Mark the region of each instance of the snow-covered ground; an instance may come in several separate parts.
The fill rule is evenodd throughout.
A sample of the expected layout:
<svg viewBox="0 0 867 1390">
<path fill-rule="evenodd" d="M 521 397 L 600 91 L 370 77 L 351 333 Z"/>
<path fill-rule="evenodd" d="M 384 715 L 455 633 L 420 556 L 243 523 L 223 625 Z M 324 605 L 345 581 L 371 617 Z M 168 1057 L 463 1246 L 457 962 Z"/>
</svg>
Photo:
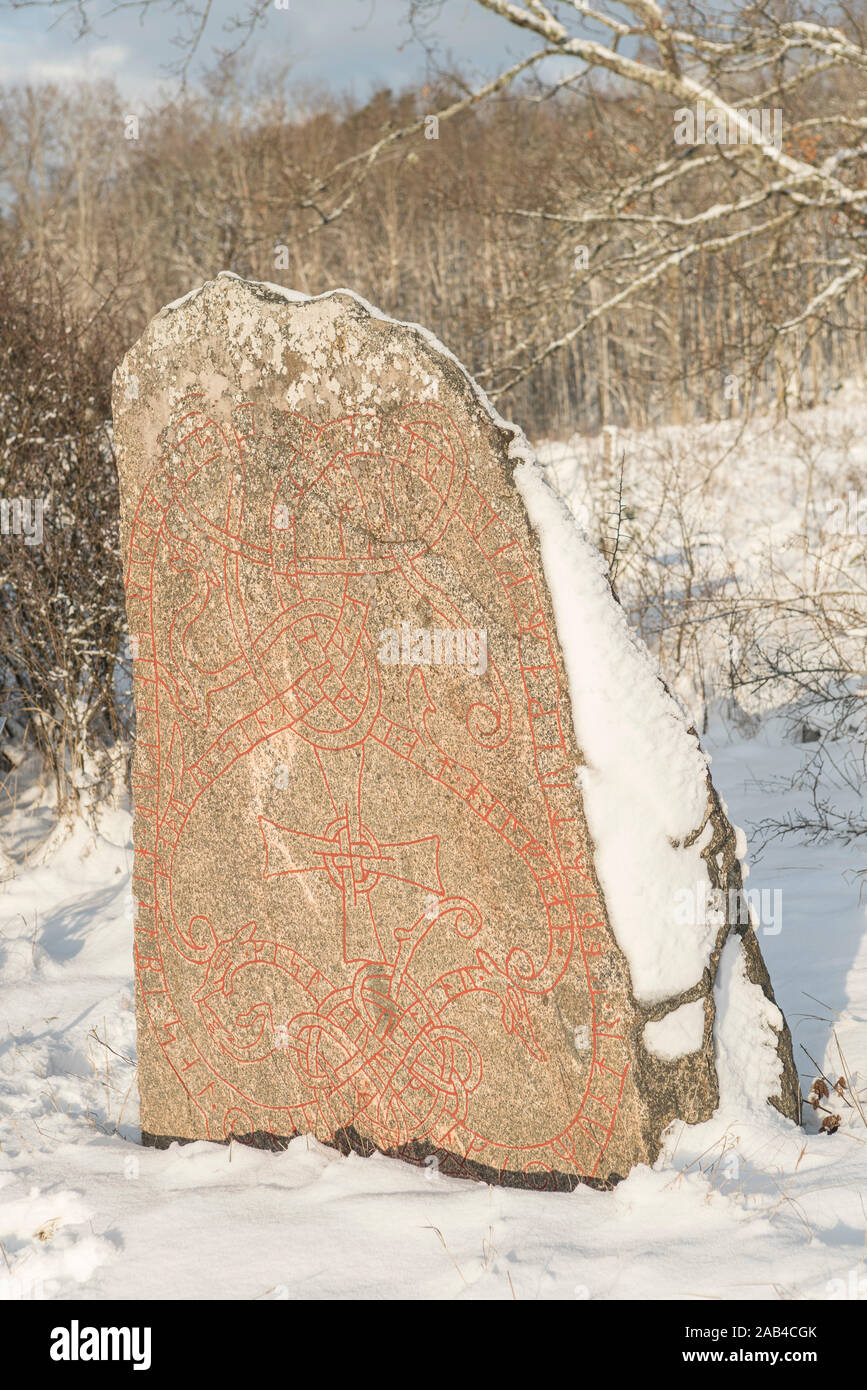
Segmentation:
<svg viewBox="0 0 867 1390">
<path fill-rule="evenodd" d="M 655 1167 L 639 1169 L 608 1195 L 583 1187 L 568 1195 L 528 1193 L 467 1183 L 385 1158 L 347 1157 L 299 1137 L 283 1155 L 199 1143 L 157 1152 L 138 1147 L 134 1017 L 132 1009 L 129 815 L 106 812 L 97 835 L 81 827 L 26 867 L 7 867 L 0 908 L 0 1243 L 0 1297 L 209 1298 L 343 1297 L 653 1299 L 867 1297 L 864 1188 L 867 1183 L 867 1125 L 847 1106 L 836 1134 L 820 1134 L 812 1110 L 804 1133 L 766 1108 L 732 1102 L 701 1127 L 675 1126 Z M 815 1074 L 803 1045 L 834 1081 L 841 1072 L 834 1034 L 850 1068 L 867 1074 L 867 924 L 853 873 L 860 861 L 853 847 L 794 847 L 776 841 L 753 869 L 750 886 L 782 890 L 782 929 L 760 939 L 778 995 L 792 1028 L 805 1094 Z M 792 771 L 802 753 L 772 726 L 751 739 L 734 736 L 718 721 L 712 729 L 713 770 L 735 820 L 745 826 L 790 803 L 793 794 L 766 785 Z"/>
<path fill-rule="evenodd" d="M 805 1127 L 798 1130 L 742 1085 L 736 958 L 722 974 L 718 1047 L 723 1098 L 717 1115 L 703 1126 L 672 1125 L 656 1165 L 637 1169 L 610 1194 L 581 1187 L 569 1195 L 517 1191 L 450 1179 L 384 1157 L 347 1157 L 301 1137 L 283 1155 L 201 1143 L 156 1152 L 138 1146 L 133 997 L 129 808 L 102 809 L 95 825 L 50 832 L 49 799 L 25 764 L 0 822 L 0 1233 L 0 1298 L 280 1298 L 867 1299 L 867 988 L 867 901 L 862 901 L 859 844 L 770 841 L 756 860 L 757 825 L 785 815 L 803 799 L 790 782 L 806 755 L 782 716 L 728 719 L 723 701 L 715 703 L 706 737 L 714 780 L 751 846 L 749 887 L 768 896 L 758 935 L 779 1001 L 790 1023 L 805 1097 L 821 1068 L 831 1082 L 848 1072 L 865 1113 L 846 1091 L 805 1109 Z M 732 508 L 732 532 L 743 529 L 750 508 Z M 841 1117 L 835 1133 L 818 1132 L 827 1111 Z M 758 554 L 761 510 L 749 542 Z M 736 1056 L 739 1087 L 725 1084 Z M 793 487 L 789 510 L 804 510 Z M 842 484 L 838 470 L 827 494 Z"/>
</svg>

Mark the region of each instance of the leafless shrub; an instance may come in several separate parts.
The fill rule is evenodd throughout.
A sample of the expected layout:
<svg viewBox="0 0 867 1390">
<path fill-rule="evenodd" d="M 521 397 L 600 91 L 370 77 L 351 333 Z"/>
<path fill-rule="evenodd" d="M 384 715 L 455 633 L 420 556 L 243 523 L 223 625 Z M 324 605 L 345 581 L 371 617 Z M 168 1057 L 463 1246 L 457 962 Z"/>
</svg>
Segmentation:
<svg viewBox="0 0 867 1390">
<path fill-rule="evenodd" d="M 53 772 L 59 809 L 77 804 L 85 772 L 93 776 L 93 754 L 114 747 L 125 734 L 117 691 L 117 667 L 124 628 L 117 532 L 116 475 L 108 419 L 108 366 L 114 347 L 109 308 L 87 319 L 69 307 L 61 284 L 51 275 L 36 276 L 31 265 L 8 253 L 0 259 L 0 513 L 9 522 L 0 538 L 0 677 L 8 732 L 30 733 Z"/>
</svg>

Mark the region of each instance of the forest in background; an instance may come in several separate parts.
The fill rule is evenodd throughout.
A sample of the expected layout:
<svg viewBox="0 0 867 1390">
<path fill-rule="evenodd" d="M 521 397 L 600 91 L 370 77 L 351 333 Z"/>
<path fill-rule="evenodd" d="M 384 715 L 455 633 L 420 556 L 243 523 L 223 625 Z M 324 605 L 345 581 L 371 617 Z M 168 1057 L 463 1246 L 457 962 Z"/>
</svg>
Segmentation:
<svg viewBox="0 0 867 1390">
<path fill-rule="evenodd" d="M 300 100 L 286 74 L 245 76 L 241 57 L 214 73 L 202 92 L 133 111 L 112 86 L 9 88 L 0 98 L 0 148 L 3 201 L 0 256 L 7 267 L 90 326 L 98 319 L 111 364 L 159 308 L 224 269 L 312 294 L 344 285 L 395 317 L 421 322 L 443 340 L 493 396 L 500 410 L 535 438 L 595 432 L 608 423 L 634 427 L 731 417 L 761 405 L 812 404 L 859 366 L 864 356 L 865 291 L 860 277 L 831 309 L 782 337 L 776 326 L 797 316 L 844 257 L 852 231 L 840 214 L 809 210 L 774 234 L 752 233 L 750 205 L 728 223 L 743 239 L 722 250 L 697 246 L 613 310 L 600 312 L 626 277 L 648 225 L 631 220 L 630 183 L 643 199 L 642 175 L 662 160 L 695 160 L 695 148 L 674 143 L 676 101 L 644 92 L 632 97 L 602 80 L 579 92 L 552 93 L 529 82 L 431 127 L 424 114 L 461 101 L 468 87 L 458 80 L 397 94 L 382 90 L 361 106 L 324 94 Z M 654 240 L 661 246 L 712 203 L 749 198 L 756 185 L 749 168 L 711 146 L 689 180 L 669 178 L 651 192 Z M 835 74 L 797 89 L 783 110 L 783 147 L 814 163 L 840 144 L 840 130 L 827 120 L 866 103 Z M 335 207 L 316 195 L 360 163 L 365 175 Z M 784 189 L 761 197 L 766 221 L 792 201 Z M 535 365 L 541 346 L 564 337 L 576 324 L 587 323 L 574 339 Z M 377 142 L 415 123 L 422 129 L 365 160 Z M 867 156 L 858 155 L 850 180 L 867 187 Z M 610 207 L 611 221 L 581 222 L 583 210 Z M 819 102 L 831 114 L 818 129 L 805 116 Z"/>
<path fill-rule="evenodd" d="M 832 730 L 862 708 L 863 644 L 851 624 L 863 595 L 863 557 L 836 558 L 820 590 L 733 594 L 705 562 L 700 517 L 742 430 L 758 412 L 779 420 L 828 399 L 844 380 L 864 377 L 864 279 L 851 276 L 825 309 L 814 309 L 817 294 L 861 246 L 860 216 L 824 209 L 755 177 L 751 164 L 720 148 L 676 145 L 676 100 L 599 79 L 579 92 L 524 83 L 434 123 L 428 113 L 462 105 L 470 88 L 459 76 L 398 94 L 383 90 L 361 105 L 326 94 L 298 94 L 285 73 L 245 73 L 242 55 L 218 69 L 201 90 L 136 112 L 112 86 L 8 88 L 0 94 L 0 497 L 45 500 L 42 543 L 0 547 L 0 663 L 6 740 L 34 739 L 54 777 L 58 806 L 78 805 L 81 785 L 109 784 L 129 754 L 128 672 L 110 411 L 111 369 L 159 308 L 225 269 L 313 294 L 348 286 L 394 317 L 421 322 L 439 336 L 489 391 L 499 410 L 537 440 L 602 435 L 589 531 L 620 585 L 627 556 L 639 577 L 628 601 L 636 612 L 666 611 L 666 626 L 648 635 L 670 683 L 700 691 L 697 718 L 709 700 L 757 682 L 783 700 L 802 677 L 828 707 Z M 784 90 L 783 147 L 812 164 L 843 160 L 851 187 L 867 186 L 867 152 L 860 149 L 859 74 L 837 72 Z M 610 431 L 704 426 L 726 422 L 718 453 L 653 469 L 654 517 L 624 483 L 631 475 Z M 706 681 L 708 624 L 717 611 L 742 645 L 717 682 Z M 725 200 L 727 244 L 691 236 Z M 825 546 L 805 503 L 803 545 Z M 771 623 L 759 647 L 752 638 L 757 612 Z"/>
</svg>

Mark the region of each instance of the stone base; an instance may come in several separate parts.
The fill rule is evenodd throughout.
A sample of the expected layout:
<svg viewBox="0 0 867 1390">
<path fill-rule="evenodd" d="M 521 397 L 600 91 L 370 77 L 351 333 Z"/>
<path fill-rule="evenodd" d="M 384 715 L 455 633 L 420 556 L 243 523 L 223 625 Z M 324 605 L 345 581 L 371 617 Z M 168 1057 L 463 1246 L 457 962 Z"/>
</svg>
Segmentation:
<svg viewBox="0 0 867 1390">
<path fill-rule="evenodd" d="M 414 1141 L 397 1149 L 384 1151 L 387 1155 L 424 1168 L 439 1175 L 494 1185 L 540 1191 L 573 1192 L 579 1183 L 602 1191 L 612 1190 L 626 1174 L 619 1174 L 603 1179 L 560 1173 L 532 1173 L 500 1172 L 477 1162 L 459 1159 L 452 1153 L 432 1145 Z M 339 1131 L 326 1145 L 346 1155 L 352 1152 L 366 1158 L 382 1151 L 351 1127 Z M 285 1151 L 292 1139 L 300 1136 L 281 1137 L 261 1130 L 223 1140 L 206 1140 L 226 1145 L 232 1141 L 276 1153 Z M 173 1143 L 186 1144 L 204 1141 L 174 1136 L 158 1135 L 141 1130 L 141 1146 L 167 1150 Z"/>
</svg>

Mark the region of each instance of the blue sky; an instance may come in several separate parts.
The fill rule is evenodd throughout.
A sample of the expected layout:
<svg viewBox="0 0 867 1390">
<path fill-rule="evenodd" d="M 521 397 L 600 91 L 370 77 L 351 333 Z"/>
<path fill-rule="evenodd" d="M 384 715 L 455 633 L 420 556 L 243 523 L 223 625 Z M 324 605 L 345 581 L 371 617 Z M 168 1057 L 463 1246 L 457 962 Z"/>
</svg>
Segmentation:
<svg viewBox="0 0 867 1390">
<path fill-rule="evenodd" d="M 363 99 L 377 86 L 403 87 L 425 74 L 425 53 L 413 38 L 407 21 L 408 0 L 289 0 L 289 10 L 270 9 L 260 34 L 251 45 L 251 56 L 273 61 L 285 57 L 292 61 L 291 78 L 300 85 L 325 86 Z M 171 38 L 178 32 L 178 17 L 165 5 L 152 8 L 142 23 L 130 9 L 110 16 L 111 0 L 84 0 L 96 32 L 81 40 L 74 39 L 74 23 L 46 7 L 12 11 L 0 0 L 0 81 L 63 81 L 86 77 L 115 79 L 124 95 L 149 99 L 168 81 L 165 68 L 178 57 Z M 471 73 L 492 73 L 507 59 L 518 57 L 539 45 L 531 37 L 511 28 L 471 0 L 445 0 L 431 31 L 441 54 L 449 56 Z M 214 0 L 213 14 L 203 50 L 229 42 L 223 28 L 226 18 L 237 11 L 231 0 Z"/>
</svg>

